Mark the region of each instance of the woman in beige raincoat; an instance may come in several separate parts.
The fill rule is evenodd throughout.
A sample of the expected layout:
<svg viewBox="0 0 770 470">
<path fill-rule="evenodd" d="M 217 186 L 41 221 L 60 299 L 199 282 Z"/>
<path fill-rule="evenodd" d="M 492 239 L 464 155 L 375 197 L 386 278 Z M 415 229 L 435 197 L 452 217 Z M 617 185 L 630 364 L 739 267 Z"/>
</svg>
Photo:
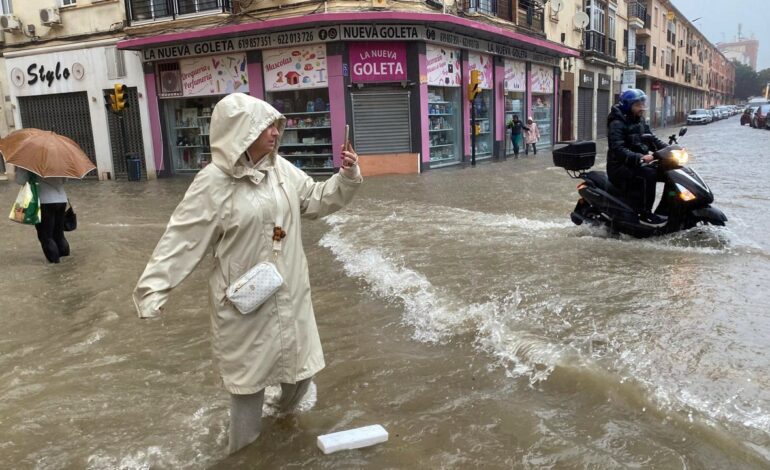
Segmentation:
<svg viewBox="0 0 770 470">
<path fill-rule="evenodd" d="M 280 407 L 290 411 L 302 397 L 312 377 L 325 365 L 311 301 L 308 267 L 302 244 L 300 216 L 315 218 L 330 214 L 349 203 L 362 182 L 355 152 L 350 148 L 342 151 L 343 163 L 341 171 L 324 182 L 317 182 L 277 154 L 286 119 L 266 102 L 240 93 L 234 93 L 222 99 L 213 110 L 210 132 L 212 163 L 199 172 L 171 217 L 169 223 L 132 295 L 140 318 L 154 317 L 161 313 L 171 290 L 181 283 L 208 253 L 213 253 L 215 267 L 209 278 L 212 313 L 213 349 L 224 385 L 231 396 L 229 448 L 231 454 L 256 439 L 260 431 L 264 388 L 269 385 L 282 384 Z M 250 314 L 242 314 L 224 297 L 227 286 L 261 261 L 274 261 L 285 282 L 275 294 Z M 278 252 L 274 252 L 273 234 L 279 214 L 283 215 L 280 229 L 285 233 Z"/>
</svg>

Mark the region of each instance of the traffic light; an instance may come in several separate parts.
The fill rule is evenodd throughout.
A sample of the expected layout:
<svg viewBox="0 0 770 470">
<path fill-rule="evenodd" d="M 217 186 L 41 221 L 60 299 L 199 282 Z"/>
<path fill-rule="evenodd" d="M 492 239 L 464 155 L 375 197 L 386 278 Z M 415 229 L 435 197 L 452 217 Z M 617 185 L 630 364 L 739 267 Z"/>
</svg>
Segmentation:
<svg viewBox="0 0 770 470">
<path fill-rule="evenodd" d="M 114 90 L 113 111 L 118 112 L 122 111 L 127 105 L 126 100 L 125 94 L 127 89 L 126 85 L 120 84 L 114 84 Z"/>
<path fill-rule="evenodd" d="M 478 70 L 471 70 L 470 75 L 470 83 L 467 87 L 468 100 L 473 102 L 480 91 L 481 76 L 481 72 Z"/>
</svg>

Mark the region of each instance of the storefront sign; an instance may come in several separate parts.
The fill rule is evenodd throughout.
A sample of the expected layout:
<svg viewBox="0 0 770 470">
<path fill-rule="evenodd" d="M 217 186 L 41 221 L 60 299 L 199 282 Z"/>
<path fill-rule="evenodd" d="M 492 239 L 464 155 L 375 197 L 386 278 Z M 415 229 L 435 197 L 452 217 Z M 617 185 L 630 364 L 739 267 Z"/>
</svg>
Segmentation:
<svg viewBox="0 0 770 470">
<path fill-rule="evenodd" d="M 338 41 L 391 41 L 422 40 L 443 45 L 496 55 L 523 61 L 535 62 L 554 66 L 558 65 L 559 58 L 519 48 L 506 44 L 471 37 L 421 25 L 390 24 L 378 25 L 352 24 L 321 27 L 291 31 L 243 36 L 235 38 L 224 38 L 181 44 L 168 45 L 144 49 L 142 55 L 144 61 L 170 60 L 197 56 L 229 53 L 289 46 L 294 47 L 311 44 Z"/>
<path fill-rule="evenodd" d="M 584 88 L 589 88 L 594 89 L 594 72 L 587 71 L 581 70 L 579 73 L 579 82 L 578 86 Z"/>
<path fill-rule="evenodd" d="M 599 89 L 606 90 L 610 90 L 611 84 L 611 78 L 610 76 L 606 74 L 598 73 L 598 81 L 597 88 Z"/>
<path fill-rule="evenodd" d="M 323 88 L 328 86 L 326 52 L 326 44 L 319 44 L 309 46 L 267 50 L 263 51 L 263 67 L 266 92 L 277 91 L 295 89 Z"/>
<path fill-rule="evenodd" d="M 407 79 L 406 66 L 406 42 L 359 42 L 349 44 L 349 55 L 352 74 L 351 78 L 354 83 L 390 82 L 404 81 Z"/>
<path fill-rule="evenodd" d="M 47 84 L 50 88 L 55 80 L 66 80 L 71 76 L 69 68 L 62 66 L 60 62 L 57 62 L 56 65 L 49 69 L 44 65 L 39 65 L 35 63 L 30 64 L 27 69 L 27 84 L 31 86 L 39 82 Z"/>
<path fill-rule="evenodd" d="M 550 94 L 554 93 L 554 73 L 552 68 L 537 65 L 533 65 L 531 69 L 532 93 L 539 93 Z"/>
<path fill-rule="evenodd" d="M 489 55 L 471 52 L 468 57 L 469 70 L 477 70 L 481 71 L 481 79 L 480 88 L 485 89 L 493 89 L 493 83 L 492 75 L 493 67 L 493 57 Z M 469 75 L 469 81 L 470 79 L 470 72 Z"/>
<path fill-rule="evenodd" d="M 185 59 L 179 61 L 182 84 L 182 92 L 184 96 L 197 96 L 223 94 L 227 94 L 235 92 L 248 92 L 248 77 L 245 52 L 227 55 L 213 56 Z"/>
<path fill-rule="evenodd" d="M 526 91 L 526 63 L 517 61 L 505 60 L 504 72 L 505 76 L 504 81 L 506 91 L 511 91 L 522 92 Z"/>
<path fill-rule="evenodd" d="M 460 63 L 460 51 L 456 49 L 427 44 L 426 49 L 427 73 L 427 84 L 433 86 L 460 87 L 462 82 Z"/>
</svg>

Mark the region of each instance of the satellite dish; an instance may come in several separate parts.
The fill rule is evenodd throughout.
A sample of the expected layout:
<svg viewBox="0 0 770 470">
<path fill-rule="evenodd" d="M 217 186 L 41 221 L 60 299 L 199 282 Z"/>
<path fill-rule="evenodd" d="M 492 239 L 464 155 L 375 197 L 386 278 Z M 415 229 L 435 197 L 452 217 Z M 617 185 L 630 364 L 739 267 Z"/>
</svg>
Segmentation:
<svg viewBox="0 0 770 470">
<path fill-rule="evenodd" d="M 553 13 L 557 13 L 561 11 L 564 7 L 563 1 L 561 0 L 552 0 L 551 3 L 551 9 Z"/>
<path fill-rule="evenodd" d="M 574 14 L 573 22 L 576 28 L 583 29 L 589 24 L 590 20 L 589 16 L 585 12 L 579 11 Z"/>
</svg>

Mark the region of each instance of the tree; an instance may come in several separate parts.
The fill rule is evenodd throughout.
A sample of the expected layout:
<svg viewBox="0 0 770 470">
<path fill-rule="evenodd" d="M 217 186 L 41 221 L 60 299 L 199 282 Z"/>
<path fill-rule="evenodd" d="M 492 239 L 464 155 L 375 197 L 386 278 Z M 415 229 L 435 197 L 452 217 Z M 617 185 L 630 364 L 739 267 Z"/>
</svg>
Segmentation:
<svg viewBox="0 0 770 470">
<path fill-rule="evenodd" d="M 760 83 L 759 76 L 752 68 L 733 59 L 733 64 L 735 68 L 735 86 L 734 97 L 740 100 L 745 100 L 750 97 L 758 95 L 763 84 Z"/>
</svg>

